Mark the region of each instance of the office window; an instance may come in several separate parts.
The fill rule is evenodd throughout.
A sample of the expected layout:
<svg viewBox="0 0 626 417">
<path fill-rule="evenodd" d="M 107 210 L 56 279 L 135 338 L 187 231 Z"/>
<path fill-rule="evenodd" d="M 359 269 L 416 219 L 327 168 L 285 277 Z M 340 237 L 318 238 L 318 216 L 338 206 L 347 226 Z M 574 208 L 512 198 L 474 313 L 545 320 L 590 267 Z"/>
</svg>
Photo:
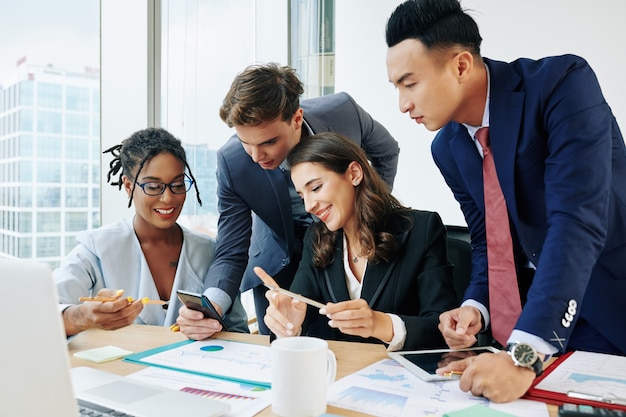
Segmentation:
<svg viewBox="0 0 626 417">
<path fill-rule="evenodd" d="M 89 155 L 90 151 L 90 146 L 89 141 L 83 138 L 66 138 L 65 143 L 65 155 L 66 159 L 84 159 L 85 155 Z"/>
<path fill-rule="evenodd" d="M 19 146 L 18 155 L 22 157 L 29 157 L 33 156 L 33 140 L 32 136 L 28 135 L 21 135 L 18 139 Z"/>
<path fill-rule="evenodd" d="M 291 0 L 290 32 L 291 36 L 290 44 L 291 60 L 290 65 L 295 68 L 305 85 L 304 98 L 320 96 L 334 93 L 335 73 L 334 67 L 335 62 L 334 27 L 334 0 Z"/>
<path fill-rule="evenodd" d="M 37 91 L 37 106 L 41 108 L 56 109 L 62 109 L 62 87 L 61 85 L 42 82 L 43 83 L 39 83 Z"/>
<path fill-rule="evenodd" d="M 57 161 L 51 160 L 46 160 L 38 163 L 37 166 L 37 182 L 44 183 L 61 183 L 61 163 Z"/>
<path fill-rule="evenodd" d="M 66 170 L 65 181 L 68 183 L 79 183 L 86 184 L 88 181 L 89 165 L 85 163 L 71 163 L 69 162 L 65 164 L 65 172 Z"/>
<path fill-rule="evenodd" d="M 60 258 L 60 237 L 41 237 L 37 239 L 37 258 Z M 53 267 L 57 264 L 53 264 L 51 266 Z"/>
<path fill-rule="evenodd" d="M 66 126 L 65 133 L 69 135 L 81 135 L 86 136 L 90 134 L 90 122 L 88 114 L 80 114 L 66 113 L 65 117 L 66 121 L 65 120 Z M 82 155 L 88 155 L 86 153 Z"/>
<path fill-rule="evenodd" d="M 65 207 L 74 208 L 87 207 L 88 203 L 88 187 L 66 187 L 65 190 Z"/>
<path fill-rule="evenodd" d="M 61 192 L 61 188 L 57 186 L 58 187 L 49 186 L 47 187 L 43 186 L 39 186 L 36 191 L 38 192 L 36 197 L 37 201 L 37 207 L 47 207 L 49 208 L 60 207 L 61 197 L 60 199 Z"/>
<path fill-rule="evenodd" d="M 60 232 L 61 223 L 61 219 L 60 212 L 37 212 L 37 232 L 41 233 L 52 232 Z"/>
<path fill-rule="evenodd" d="M 30 132 L 33 130 L 33 112 L 34 111 L 30 110 L 23 109 L 19 111 L 20 119 L 19 127 L 21 131 Z M 9 132 L 9 130 L 2 132 L 5 134 Z"/>
<path fill-rule="evenodd" d="M 37 119 L 37 131 L 43 133 L 62 133 L 62 113 L 55 111 L 39 111 Z"/>
<path fill-rule="evenodd" d="M 88 111 L 90 103 L 90 93 L 88 88 L 68 86 L 66 89 L 66 110 Z"/>
<path fill-rule="evenodd" d="M 20 258 L 31 258 L 32 256 L 32 237 L 22 237 L 18 238 L 18 251 L 17 256 Z"/>
<path fill-rule="evenodd" d="M 88 226 L 88 213 L 84 212 L 67 212 L 65 215 L 65 231 L 79 231 L 86 230 Z"/>
<path fill-rule="evenodd" d="M 20 83 L 20 99 L 19 101 L 21 106 L 33 106 L 34 102 L 34 82 L 31 80 L 25 80 Z"/>
<path fill-rule="evenodd" d="M 32 213 L 28 212 L 20 212 L 19 215 L 18 228 L 18 232 L 23 233 L 31 233 L 33 232 L 32 227 Z"/>
<path fill-rule="evenodd" d="M 45 261 L 52 267 L 58 264 L 66 234 L 74 236 L 76 232 L 64 228 L 89 227 L 95 223 L 91 219 L 100 215 L 100 206 L 90 206 L 92 189 L 99 192 L 99 178 L 75 193 L 67 189 L 80 188 L 64 177 L 69 174 L 74 181 L 86 182 L 88 170 L 82 167 L 99 166 L 99 150 L 92 151 L 91 143 L 99 144 L 99 120 L 100 4 L 100 0 L 32 0 L 26 3 L 4 1 L 7 7 L 0 7 L 0 39 L 11 40 L 0 44 L 0 169 L 6 180 L 10 179 L 12 186 L 2 191 L 3 211 L 7 212 L 5 227 L 0 232 L 0 239 L 3 243 L 0 256 L 16 256 Z M 82 213 L 82 219 L 68 218 L 63 211 L 67 207 Z M 76 198 L 66 200 L 68 193 Z M 44 213 L 36 210 L 45 207 Z"/>
<path fill-rule="evenodd" d="M 27 186 L 20 186 L 17 191 L 18 191 L 18 205 L 17 203 L 18 208 L 31 208 L 33 204 L 33 187 Z"/>
<path fill-rule="evenodd" d="M 24 160 L 17 163 L 19 167 L 17 171 L 19 172 L 19 176 L 16 180 L 22 183 L 28 182 L 32 182 L 33 178 L 33 163 L 29 160 Z"/>
</svg>

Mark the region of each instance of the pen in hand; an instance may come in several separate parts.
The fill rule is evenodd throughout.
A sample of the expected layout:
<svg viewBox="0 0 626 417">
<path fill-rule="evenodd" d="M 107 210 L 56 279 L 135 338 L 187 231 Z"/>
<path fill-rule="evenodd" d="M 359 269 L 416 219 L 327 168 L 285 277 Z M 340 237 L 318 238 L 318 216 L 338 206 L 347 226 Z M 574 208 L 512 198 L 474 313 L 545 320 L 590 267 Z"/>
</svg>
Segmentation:
<svg viewBox="0 0 626 417">
<path fill-rule="evenodd" d="M 272 278 L 262 268 L 258 267 L 254 267 L 254 271 L 257 275 L 262 280 L 264 285 L 269 289 L 274 290 L 298 300 L 315 307 L 319 309 L 325 307 L 325 305 L 317 301 L 311 299 L 307 297 L 300 295 L 279 287 Z"/>
</svg>

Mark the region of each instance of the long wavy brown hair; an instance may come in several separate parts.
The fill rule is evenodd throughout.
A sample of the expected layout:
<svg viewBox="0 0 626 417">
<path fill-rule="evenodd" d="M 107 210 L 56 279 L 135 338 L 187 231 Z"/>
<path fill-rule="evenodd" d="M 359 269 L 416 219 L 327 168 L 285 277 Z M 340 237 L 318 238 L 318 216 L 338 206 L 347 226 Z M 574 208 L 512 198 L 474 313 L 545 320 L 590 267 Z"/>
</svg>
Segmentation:
<svg viewBox="0 0 626 417">
<path fill-rule="evenodd" d="M 288 155 L 287 162 L 291 168 L 303 163 L 315 163 L 342 176 L 354 160 L 363 168 L 363 178 L 356 188 L 354 204 L 361 247 L 370 262 L 377 263 L 382 261 L 389 262 L 394 258 L 399 248 L 399 243 L 393 234 L 388 229 L 388 220 L 396 214 L 406 220 L 406 227 L 411 228 L 412 220 L 405 214 L 409 209 L 401 204 L 390 192 L 387 186 L 370 164 L 365 153 L 356 143 L 344 136 L 333 132 L 323 132 L 300 140 Z M 315 222 L 310 226 L 314 239 L 314 267 L 326 267 L 334 260 L 336 239 L 341 238 L 342 230 L 331 232 L 323 222 Z"/>
</svg>

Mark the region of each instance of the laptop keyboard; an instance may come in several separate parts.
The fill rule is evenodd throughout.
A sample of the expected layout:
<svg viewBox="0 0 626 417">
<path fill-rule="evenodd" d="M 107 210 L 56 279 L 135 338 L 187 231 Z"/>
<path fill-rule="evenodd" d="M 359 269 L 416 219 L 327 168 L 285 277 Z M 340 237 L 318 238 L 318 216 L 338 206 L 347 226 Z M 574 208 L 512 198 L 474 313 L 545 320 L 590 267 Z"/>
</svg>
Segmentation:
<svg viewBox="0 0 626 417">
<path fill-rule="evenodd" d="M 79 412 L 81 417 L 85 416 L 92 417 L 133 417 L 133 415 L 128 414 L 105 407 L 92 403 L 79 399 L 78 400 L 78 404 Z"/>
</svg>

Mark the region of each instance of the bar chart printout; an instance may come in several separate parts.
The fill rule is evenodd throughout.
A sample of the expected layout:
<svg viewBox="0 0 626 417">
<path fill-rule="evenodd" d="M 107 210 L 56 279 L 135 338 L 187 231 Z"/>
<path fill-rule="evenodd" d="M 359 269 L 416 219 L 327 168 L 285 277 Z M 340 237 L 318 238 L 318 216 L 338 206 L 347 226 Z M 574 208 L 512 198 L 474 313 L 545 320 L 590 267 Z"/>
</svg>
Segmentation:
<svg viewBox="0 0 626 417">
<path fill-rule="evenodd" d="M 399 417 L 440 416 L 445 413 L 478 404 L 494 408 L 520 416 L 528 416 L 529 409 L 533 410 L 533 416 L 542 417 L 549 417 L 546 404 L 525 400 L 520 400 L 506 404 L 492 404 L 486 398 L 474 396 L 459 389 L 458 380 L 431 382 L 425 382 L 392 359 L 384 359 L 335 382 L 329 389 L 328 404 L 382 417 Z"/>
</svg>

